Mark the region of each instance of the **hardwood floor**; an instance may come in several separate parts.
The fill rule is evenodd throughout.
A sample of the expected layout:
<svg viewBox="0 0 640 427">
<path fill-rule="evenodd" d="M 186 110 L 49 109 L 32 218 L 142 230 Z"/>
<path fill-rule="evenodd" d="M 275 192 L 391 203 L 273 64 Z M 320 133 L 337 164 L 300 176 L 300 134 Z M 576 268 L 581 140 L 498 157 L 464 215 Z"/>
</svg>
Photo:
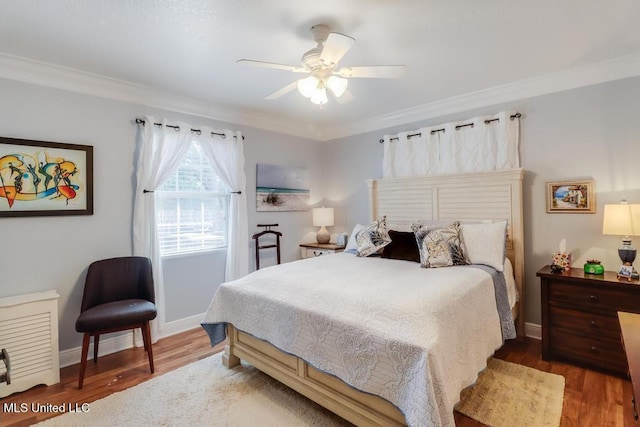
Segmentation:
<svg viewBox="0 0 640 427">
<path fill-rule="evenodd" d="M 123 390 L 192 362 L 202 359 L 222 350 L 222 345 L 212 348 L 204 331 L 199 328 L 157 341 L 154 346 L 155 373 L 150 375 L 148 364 L 144 350 L 136 348 L 101 357 L 97 364 L 88 363 L 84 388 L 78 391 L 77 386 L 79 364 L 61 369 L 61 383 L 51 386 L 38 386 L 22 393 L 18 393 L 0 400 L 0 426 L 27 426 L 56 415 L 49 413 L 4 413 L 5 404 L 14 402 L 18 404 L 25 403 L 30 407 L 32 403 L 61 405 L 89 403 L 115 392 Z M 524 342 L 509 342 L 494 355 L 502 359 L 538 369 L 563 375 L 566 379 L 564 403 L 561 423 L 561 427 L 586 426 L 614 426 L 627 427 L 636 426 L 629 407 L 632 395 L 631 383 L 623 379 L 557 362 L 546 362 L 541 359 L 540 341 L 529 339 Z M 456 426 L 461 427 L 478 427 L 482 424 L 455 412 Z"/>
<path fill-rule="evenodd" d="M 100 357 L 95 365 L 91 360 L 87 364 L 83 390 L 78 390 L 79 364 L 60 369 L 61 383 L 51 386 L 38 386 L 21 393 L 17 393 L 0 400 L 0 426 L 28 426 L 56 415 L 52 413 L 34 413 L 30 411 L 23 413 L 5 413 L 5 403 L 26 403 L 30 409 L 32 403 L 61 405 L 65 404 L 80 405 L 91 402 L 140 383 L 211 355 L 223 349 L 221 344 L 212 349 L 207 335 L 201 327 L 160 340 L 153 346 L 155 373 L 151 375 L 146 352 L 141 348 L 135 348 Z"/>
</svg>

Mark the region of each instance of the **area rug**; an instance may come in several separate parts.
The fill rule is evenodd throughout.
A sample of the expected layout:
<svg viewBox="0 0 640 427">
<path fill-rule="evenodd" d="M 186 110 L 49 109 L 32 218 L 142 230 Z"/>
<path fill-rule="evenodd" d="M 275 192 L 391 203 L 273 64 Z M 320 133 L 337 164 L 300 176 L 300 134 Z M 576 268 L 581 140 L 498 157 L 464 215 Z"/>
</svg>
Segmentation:
<svg viewBox="0 0 640 427">
<path fill-rule="evenodd" d="M 157 377 L 133 387 L 88 404 L 84 411 L 66 413 L 36 425 L 65 427 L 84 426 L 174 426 L 179 425 L 252 427 L 258 425 L 267 427 L 312 426 L 328 427 L 352 425 L 245 363 L 231 369 L 224 367 L 220 353 Z M 559 426 L 564 386 L 564 377 L 491 358 L 488 367 L 480 376 L 475 386 L 463 391 L 462 398 L 457 410 L 491 427 L 514 426 Z"/>
<path fill-rule="evenodd" d="M 235 426 L 239 427 L 250 426 L 282 427 L 289 426 L 352 426 L 349 423 L 247 364 L 228 369 L 221 362 L 221 353 L 214 355 L 152 379 L 128 389 L 91 403 L 85 408 L 89 411 L 68 413 L 44 421 L 36 426 L 58 426 L 62 427 L 89 426 Z"/>
<path fill-rule="evenodd" d="M 488 367 L 480 374 L 475 386 L 463 390 L 460 403 L 456 406 L 456 410 L 478 421 L 491 427 L 534 426 L 539 427 L 559 427 L 562 411 L 565 381 L 564 376 L 544 372 L 531 368 L 493 358 L 489 360 Z"/>
</svg>

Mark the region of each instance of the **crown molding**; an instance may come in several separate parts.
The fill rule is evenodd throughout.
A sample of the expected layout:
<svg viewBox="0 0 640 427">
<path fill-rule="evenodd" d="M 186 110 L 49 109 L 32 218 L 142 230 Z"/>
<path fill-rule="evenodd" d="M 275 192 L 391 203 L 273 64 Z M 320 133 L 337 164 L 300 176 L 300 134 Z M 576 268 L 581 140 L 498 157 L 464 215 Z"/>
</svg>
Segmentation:
<svg viewBox="0 0 640 427">
<path fill-rule="evenodd" d="M 319 139 L 309 133 L 309 129 L 314 129 L 313 125 L 284 117 L 260 112 L 233 108 L 148 87 L 138 84 L 35 60 L 7 54 L 0 52 L 0 78 L 12 80 L 114 100 L 143 105 L 220 121 L 288 134 L 305 138 Z"/>
<path fill-rule="evenodd" d="M 114 100 L 127 102 L 201 117 L 321 141 L 333 140 L 465 111 L 513 101 L 640 75 L 640 53 L 568 70 L 519 81 L 426 104 L 344 124 L 334 124 L 324 126 L 280 116 L 249 110 L 236 109 L 155 89 L 137 84 L 0 52 L 0 78 L 25 82 Z"/>
<path fill-rule="evenodd" d="M 499 104 L 568 90 L 640 75 L 640 53 L 594 64 L 523 80 L 422 105 L 342 125 L 335 125 L 323 136 L 327 139 L 336 139 L 434 118 L 456 113 Z"/>
</svg>

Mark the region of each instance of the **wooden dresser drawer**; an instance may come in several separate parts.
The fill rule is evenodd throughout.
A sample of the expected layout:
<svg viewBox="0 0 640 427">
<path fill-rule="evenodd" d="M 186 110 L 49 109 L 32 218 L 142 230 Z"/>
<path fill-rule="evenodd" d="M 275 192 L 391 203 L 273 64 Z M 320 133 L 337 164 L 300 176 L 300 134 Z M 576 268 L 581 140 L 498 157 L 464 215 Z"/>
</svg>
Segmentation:
<svg viewBox="0 0 640 427">
<path fill-rule="evenodd" d="M 615 272 L 607 271 L 600 275 L 588 274 L 581 268 L 574 268 L 558 273 L 552 272 L 549 265 L 539 270 L 536 275 L 540 278 L 542 334 L 542 359 L 547 360 L 562 360 L 593 369 L 597 369 L 623 377 L 627 377 L 627 363 L 622 344 L 620 328 L 617 318 L 617 312 L 622 311 L 640 313 L 640 280 L 619 280 Z"/>
<path fill-rule="evenodd" d="M 585 335 L 607 337 L 616 341 L 620 336 L 620 330 L 619 323 L 616 317 L 607 316 L 590 312 L 552 306 L 549 308 L 550 322 L 550 326 L 556 328 L 560 328 L 573 333 Z"/>
<path fill-rule="evenodd" d="M 620 338 L 616 340 L 594 337 L 582 336 L 569 333 L 558 329 L 553 334 L 551 340 L 554 356 L 581 364 L 618 373 L 626 373 L 627 369 L 627 365 L 623 347 Z"/>
<path fill-rule="evenodd" d="M 621 311 L 636 312 L 640 311 L 640 294 L 634 294 L 614 289 L 608 289 L 605 287 L 594 287 L 568 283 L 554 282 L 550 289 L 549 296 L 549 301 L 552 302 L 562 303 L 573 306 L 578 306 L 600 311 L 610 311 L 613 316 L 617 310 Z"/>
</svg>

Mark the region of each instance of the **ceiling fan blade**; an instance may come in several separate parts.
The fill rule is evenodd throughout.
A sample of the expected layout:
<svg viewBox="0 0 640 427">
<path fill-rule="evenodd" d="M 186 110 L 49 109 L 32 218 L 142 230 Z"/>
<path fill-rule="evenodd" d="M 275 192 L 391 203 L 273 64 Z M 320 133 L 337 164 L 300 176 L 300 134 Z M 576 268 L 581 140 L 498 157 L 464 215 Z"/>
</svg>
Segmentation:
<svg viewBox="0 0 640 427">
<path fill-rule="evenodd" d="M 245 59 L 241 59 L 236 61 L 238 63 L 261 67 L 265 68 L 278 69 L 288 71 L 301 73 L 308 71 L 301 67 L 282 64 L 260 61 Z"/>
<path fill-rule="evenodd" d="M 355 39 L 351 37 L 338 33 L 330 33 L 324 43 L 323 49 L 319 59 L 321 63 L 328 67 L 332 67 L 336 65 L 355 43 Z"/>
<path fill-rule="evenodd" d="M 405 65 L 389 65 L 387 66 L 368 66 L 346 67 L 341 68 L 335 73 L 343 77 L 366 78 L 400 78 L 404 76 L 407 68 Z"/>
<path fill-rule="evenodd" d="M 295 89 L 296 89 L 297 85 L 297 81 L 295 81 L 291 83 L 282 88 L 275 92 L 265 97 L 265 100 L 271 100 L 276 99 L 290 92 Z"/>
</svg>

